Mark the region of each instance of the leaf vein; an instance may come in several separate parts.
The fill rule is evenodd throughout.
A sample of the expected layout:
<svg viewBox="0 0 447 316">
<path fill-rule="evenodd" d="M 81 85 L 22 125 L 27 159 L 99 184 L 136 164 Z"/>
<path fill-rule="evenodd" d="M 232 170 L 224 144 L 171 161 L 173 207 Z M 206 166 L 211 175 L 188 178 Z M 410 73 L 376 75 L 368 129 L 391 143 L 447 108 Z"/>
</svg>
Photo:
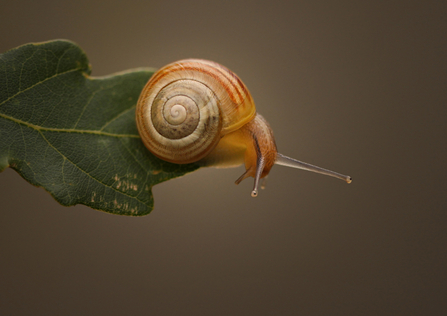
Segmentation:
<svg viewBox="0 0 447 316">
<path fill-rule="evenodd" d="M 134 199 L 141 203 L 145 205 L 145 202 L 139 199 L 138 196 L 132 196 L 115 188 L 104 183 L 97 179 L 88 172 L 84 170 L 81 168 L 67 157 L 54 146 L 51 143 L 40 130 L 39 132 L 42 137 L 48 144 L 50 146 L 58 153 L 62 156 L 61 157 L 69 162 L 80 171 L 86 175 L 93 180 L 104 186 L 109 188 L 113 191 L 128 197 L 129 198 Z"/>
<path fill-rule="evenodd" d="M 125 143 L 121 140 L 121 143 L 128 152 L 139 166 L 145 171 L 146 171 L 146 177 L 143 184 L 140 189 L 140 190 L 137 195 L 138 197 L 143 191 L 144 193 L 144 188 L 147 184 L 148 174 L 149 174 L 142 164 L 141 163 L 132 152 Z"/>
<path fill-rule="evenodd" d="M 15 94 L 1 102 L 0 101 L 0 106 L 4 104 L 10 100 L 27 91 L 47 81 L 62 75 L 72 72 L 77 71 L 83 69 L 81 68 L 73 68 L 75 69 L 68 70 L 64 72 L 56 74 L 43 80 L 38 82 L 27 88 L 23 90 L 21 90 Z"/>
<path fill-rule="evenodd" d="M 91 134 L 105 136 L 121 138 L 140 138 L 139 135 L 133 134 L 121 134 L 105 132 L 97 130 L 81 130 L 71 129 L 57 128 L 43 127 L 17 119 L 7 115 L 0 113 L 0 117 L 5 118 L 3 119 L 8 119 L 14 122 L 34 129 L 38 131 L 46 131 L 63 132 L 70 133 Z"/>
<path fill-rule="evenodd" d="M 78 119 L 73 127 L 74 130 L 76 128 L 84 113 L 87 107 L 88 107 L 95 96 L 97 92 L 101 91 L 103 89 L 99 89 L 99 90 L 94 91 L 89 98 L 82 110 L 80 114 Z"/>
<path fill-rule="evenodd" d="M 132 110 L 137 106 L 135 105 L 130 108 L 120 113 L 110 120 L 103 125 L 99 130 L 100 131 L 102 131 L 104 129 L 110 124 L 114 121 L 118 119 L 118 118 Z"/>
</svg>

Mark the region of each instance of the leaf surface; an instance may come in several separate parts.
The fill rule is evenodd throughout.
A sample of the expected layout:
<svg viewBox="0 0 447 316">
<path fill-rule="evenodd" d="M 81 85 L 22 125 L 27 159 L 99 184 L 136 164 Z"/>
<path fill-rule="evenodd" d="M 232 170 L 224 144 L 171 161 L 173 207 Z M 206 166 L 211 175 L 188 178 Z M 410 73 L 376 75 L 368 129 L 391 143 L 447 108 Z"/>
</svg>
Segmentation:
<svg viewBox="0 0 447 316">
<path fill-rule="evenodd" d="M 152 186 L 199 168 L 194 164 L 178 165 L 165 162 L 153 156 L 144 146 L 139 137 L 135 121 L 135 106 L 142 88 L 153 73 L 152 69 L 137 69 L 100 78 L 90 78 L 90 66 L 86 55 L 77 45 L 67 41 L 53 41 L 44 43 L 23 45 L 0 55 L 0 172 L 9 166 L 15 170 L 31 184 L 43 187 L 61 204 L 66 206 L 81 204 L 100 210 L 121 215 L 147 215 L 153 208 Z"/>
</svg>

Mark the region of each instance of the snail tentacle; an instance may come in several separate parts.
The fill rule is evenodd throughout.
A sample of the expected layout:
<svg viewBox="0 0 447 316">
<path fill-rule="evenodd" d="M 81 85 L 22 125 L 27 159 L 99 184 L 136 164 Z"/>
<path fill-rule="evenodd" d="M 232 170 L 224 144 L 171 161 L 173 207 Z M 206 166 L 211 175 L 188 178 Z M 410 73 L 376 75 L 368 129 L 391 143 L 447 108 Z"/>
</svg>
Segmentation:
<svg viewBox="0 0 447 316">
<path fill-rule="evenodd" d="M 297 160 L 278 153 L 276 163 L 274 164 L 290 167 L 309 171 L 317 173 L 334 177 L 342 180 L 348 183 L 348 184 L 352 182 L 352 177 L 345 175 L 326 169 Z"/>
</svg>

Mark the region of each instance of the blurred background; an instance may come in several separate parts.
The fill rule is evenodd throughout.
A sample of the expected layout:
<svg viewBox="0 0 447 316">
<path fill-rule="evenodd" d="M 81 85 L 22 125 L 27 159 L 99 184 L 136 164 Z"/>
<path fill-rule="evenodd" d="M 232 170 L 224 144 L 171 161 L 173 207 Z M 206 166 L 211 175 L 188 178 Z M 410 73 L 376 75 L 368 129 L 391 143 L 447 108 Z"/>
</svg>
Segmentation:
<svg viewBox="0 0 447 316">
<path fill-rule="evenodd" d="M 278 166 L 273 168 L 266 187 L 256 199 L 251 198 L 252 179 L 233 185 L 244 169 L 204 169 L 154 187 L 155 209 L 148 216 L 137 218 L 112 215 L 80 205 L 66 208 L 57 204 L 48 193 L 27 183 L 11 168 L 0 174 L 0 313 L 5 315 L 247 315 L 444 315 L 447 307 L 447 179 L 446 175 L 447 108 L 447 2 L 443 1 L 198 1 L 97 1 L 18 0 L 2 5 L 0 13 L 0 53 L 25 43 L 64 38 L 77 42 L 89 57 L 94 77 L 138 67 L 160 67 L 175 60 L 192 57 L 214 60 L 236 72 L 251 91 L 259 112 L 271 123 L 280 153 L 354 177 L 352 185 L 333 178 Z"/>
</svg>

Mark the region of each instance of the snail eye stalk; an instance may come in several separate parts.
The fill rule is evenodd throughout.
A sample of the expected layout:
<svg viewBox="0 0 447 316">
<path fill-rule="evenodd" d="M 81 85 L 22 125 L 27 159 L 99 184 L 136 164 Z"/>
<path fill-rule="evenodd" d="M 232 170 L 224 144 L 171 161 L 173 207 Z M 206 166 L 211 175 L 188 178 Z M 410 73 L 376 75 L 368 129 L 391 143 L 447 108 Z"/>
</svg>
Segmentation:
<svg viewBox="0 0 447 316">
<path fill-rule="evenodd" d="M 334 177 L 342 180 L 348 183 L 348 184 L 352 182 L 352 177 L 345 175 L 329 170 L 313 165 L 303 162 L 297 160 L 278 153 L 276 158 L 275 164 L 290 167 L 309 171 L 325 175 Z"/>
</svg>

